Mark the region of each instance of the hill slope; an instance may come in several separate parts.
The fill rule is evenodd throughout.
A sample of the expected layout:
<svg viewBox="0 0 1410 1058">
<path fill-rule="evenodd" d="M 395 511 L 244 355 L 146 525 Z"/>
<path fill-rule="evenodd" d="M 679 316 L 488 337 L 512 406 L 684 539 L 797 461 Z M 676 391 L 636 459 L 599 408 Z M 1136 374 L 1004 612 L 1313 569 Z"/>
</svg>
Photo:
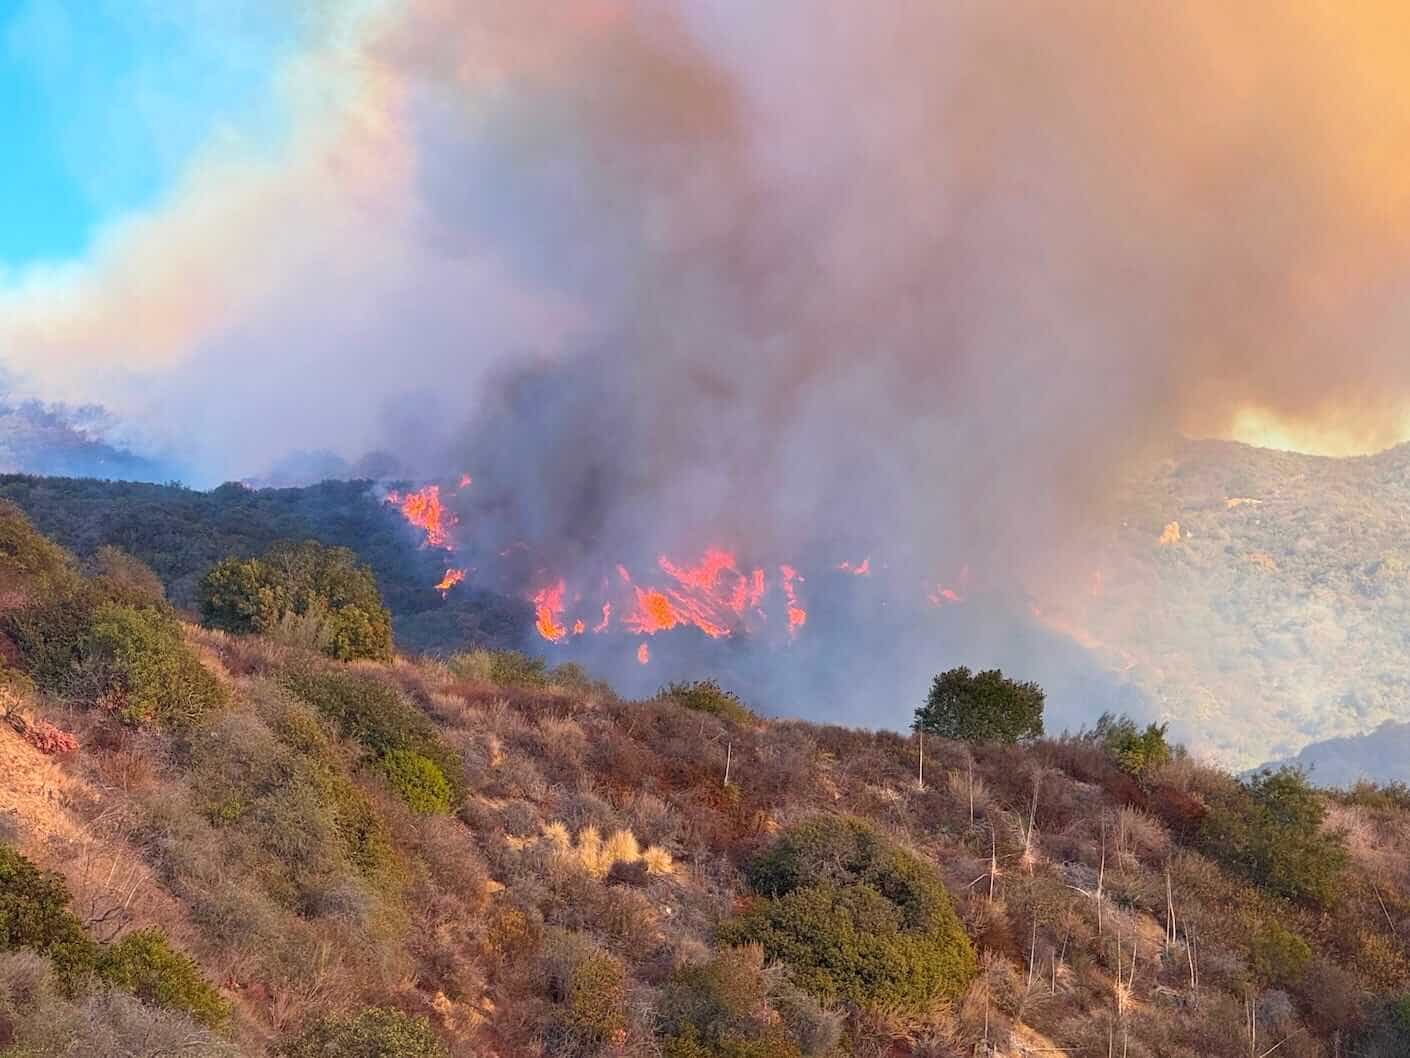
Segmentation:
<svg viewBox="0 0 1410 1058">
<path fill-rule="evenodd" d="M 152 929 L 197 964 L 176 990 L 176 961 L 135 962 L 141 973 L 58 978 L 68 954 L 18 922 L 0 885 L 0 1054 L 39 1055 L 165 1055 L 179 1036 L 183 1055 L 387 1055 L 414 1058 L 563 1054 L 653 1056 L 1088 1054 L 1215 1058 L 1248 1054 L 1250 1017 L 1260 1046 L 1293 1056 L 1404 1054 L 1410 966 L 1410 801 L 1403 790 L 1366 788 L 1336 795 L 1245 785 L 1184 757 L 1140 766 L 1096 739 L 1062 739 L 1017 746 L 926 740 L 923 786 L 918 742 L 896 735 L 757 718 L 711 687 L 675 688 L 650 701 L 623 701 L 573 670 L 550 673 L 521 656 L 480 652 L 437 661 L 341 665 L 284 642 L 185 628 L 184 645 L 153 642 L 122 658 L 164 672 L 172 651 L 191 651 L 221 690 L 200 715 L 165 699 L 147 720 L 107 693 L 45 697 L 28 688 L 9 649 L 0 732 L 0 850 L 63 875 L 73 922 L 99 946 L 101 968 Z M 948 954 L 906 967 L 916 921 L 935 921 Z M 811 861 L 821 877 L 799 890 L 789 881 Z M 25 609 L 27 589 L 13 585 L 0 607 Z M 202 980 L 219 1001 L 194 1004 Z"/>
</svg>

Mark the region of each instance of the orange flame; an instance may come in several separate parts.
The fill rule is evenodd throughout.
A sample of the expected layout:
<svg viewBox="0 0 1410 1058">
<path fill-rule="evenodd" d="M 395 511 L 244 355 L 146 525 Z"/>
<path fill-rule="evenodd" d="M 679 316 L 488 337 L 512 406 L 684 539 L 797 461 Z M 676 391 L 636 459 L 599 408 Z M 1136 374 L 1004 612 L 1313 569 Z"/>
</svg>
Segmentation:
<svg viewBox="0 0 1410 1058">
<path fill-rule="evenodd" d="M 650 660 L 650 652 L 648 643 L 644 642 L 639 645 L 636 654 L 638 663 L 644 666 L 648 664 Z"/>
<path fill-rule="evenodd" d="M 650 635 L 682 625 L 692 625 L 714 639 L 730 635 L 733 627 L 749 606 L 757 606 L 765 590 L 765 579 L 762 569 L 746 574 L 739 572 L 734 554 L 717 548 L 709 548 L 696 566 L 681 567 L 663 555 L 658 558 L 658 566 L 677 583 L 677 588 L 634 588 L 635 606 L 622 622 L 633 631 Z M 617 569 L 624 582 L 631 583 L 631 578 L 623 566 Z"/>
<path fill-rule="evenodd" d="M 435 586 L 435 589 L 441 592 L 443 596 L 446 596 L 452 588 L 464 581 L 466 575 L 466 571 L 462 569 L 449 569 L 440 583 Z"/>
<path fill-rule="evenodd" d="M 574 621 L 573 630 L 573 636 L 579 636 L 583 635 L 586 629 L 585 623 L 581 618 Z"/>
<path fill-rule="evenodd" d="M 793 567 L 785 564 L 778 567 L 782 578 L 781 585 L 787 604 L 787 615 L 790 636 L 796 636 L 807 620 L 807 612 L 799 603 L 794 581 L 802 582 L 805 578 L 801 577 Z"/>
<path fill-rule="evenodd" d="M 564 581 L 560 579 L 556 584 L 540 589 L 533 597 L 536 613 L 536 628 L 539 634 L 548 641 L 557 642 L 568 633 L 559 621 L 564 609 L 563 598 L 566 588 Z"/>
<path fill-rule="evenodd" d="M 472 477 L 468 474 L 462 474 L 459 480 L 458 489 L 462 490 L 471 486 L 472 484 Z"/>
<path fill-rule="evenodd" d="M 425 533 L 425 545 L 437 548 L 450 548 L 450 530 L 459 522 L 454 514 L 445 510 L 442 504 L 439 485 L 430 485 L 404 496 L 396 492 L 389 492 L 386 498 L 387 502 L 398 507 L 407 521 L 419 528 Z"/>
<path fill-rule="evenodd" d="M 612 611 L 612 606 L 610 602 L 602 604 L 602 619 L 592 628 L 593 634 L 599 634 L 606 631 L 610 623 Z"/>
<path fill-rule="evenodd" d="M 849 573 L 856 576 L 868 576 L 870 573 L 870 565 L 869 556 L 857 565 L 849 561 L 844 561 L 838 564 L 835 568 L 839 571 Z"/>
</svg>

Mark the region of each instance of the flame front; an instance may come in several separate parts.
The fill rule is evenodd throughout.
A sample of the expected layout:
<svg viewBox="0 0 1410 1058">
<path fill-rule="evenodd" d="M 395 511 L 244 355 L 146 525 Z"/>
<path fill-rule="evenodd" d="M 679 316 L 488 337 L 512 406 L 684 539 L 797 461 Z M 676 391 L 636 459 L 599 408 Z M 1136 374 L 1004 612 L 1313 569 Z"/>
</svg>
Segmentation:
<svg viewBox="0 0 1410 1058">
<path fill-rule="evenodd" d="M 567 629 L 559 622 L 564 610 L 563 598 L 566 590 L 566 583 L 561 579 L 555 584 L 539 590 L 533 597 L 536 614 L 536 629 L 543 638 L 551 642 L 556 642 L 567 636 Z"/>
<path fill-rule="evenodd" d="M 787 604 L 787 617 L 790 636 L 796 636 L 799 630 L 807 623 L 807 611 L 800 605 L 795 583 L 804 580 L 791 565 L 780 565 L 781 585 Z"/>
<path fill-rule="evenodd" d="M 453 568 L 447 570 L 445 575 L 441 582 L 435 586 L 435 590 L 441 592 L 443 596 L 447 595 L 452 588 L 464 581 L 466 574 L 466 570 Z"/>
<path fill-rule="evenodd" d="M 419 490 L 403 495 L 394 491 L 387 494 L 386 501 L 398 507 L 406 520 L 424 532 L 426 546 L 448 550 L 451 546 L 450 532 L 458 522 L 456 516 L 444 508 L 439 485 L 429 485 Z"/>
</svg>

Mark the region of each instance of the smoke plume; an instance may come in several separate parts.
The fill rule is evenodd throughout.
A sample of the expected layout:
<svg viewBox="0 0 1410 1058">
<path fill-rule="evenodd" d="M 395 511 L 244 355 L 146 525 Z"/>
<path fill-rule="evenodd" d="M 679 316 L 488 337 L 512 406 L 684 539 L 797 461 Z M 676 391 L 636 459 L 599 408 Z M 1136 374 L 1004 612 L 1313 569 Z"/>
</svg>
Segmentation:
<svg viewBox="0 0 1410 1058">
<path fill-rule="evenodd" d="M 1407 436 L 1410 201 L 1402 186 L 1410 155 L 1410 15 L 1399 5 L 934 3 L 929 0 L 519 0 L 411 0 L 350 23 L 287 75 L 297 135 L 283 158 L 212 148 L 164 207 L 107 233 L 79 265 L 21 277 L 0 292 L 0 355 L 47 398 L 102 399 L 123 414 L 202 437 L 197 454 L 214 475 L 256 472 L 290 449 L 389 450 L 428 473 L 474 472 L 476 484 L 462 518 L 472 546 L 488 556 L 511 540 L 530 544 L 545 570 L 593 568 L 726 542 L 761 562 L 884 548 L 891 577 L 934 581 L 971 565 L 1001 599 L 1048 566 L 1073 522 L 1089 514 L 1124 461 L 1175 433 L 1285 439 L 1334 451 L 1374 450 Z M 1008 626 L 952 633 L 1011 643 Z"/>
</svg>

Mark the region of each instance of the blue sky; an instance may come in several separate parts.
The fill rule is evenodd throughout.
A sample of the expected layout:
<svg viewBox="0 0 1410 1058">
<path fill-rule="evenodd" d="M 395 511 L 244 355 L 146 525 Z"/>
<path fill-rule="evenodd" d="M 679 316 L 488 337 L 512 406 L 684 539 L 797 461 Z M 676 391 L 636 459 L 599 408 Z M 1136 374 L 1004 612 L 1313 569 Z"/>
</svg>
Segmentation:
<svg viewBox="0 0 1410 1058">
<path fill-rule="evenodd" d="M 266 138 L 279 135 L 272 73 L 297 42 L 299 4 L 247 0 L 0 0 L 0 272 L 78 256 L 106 221 L 157 202 L 193 153 L 214 136 Z"/>
</svg>

